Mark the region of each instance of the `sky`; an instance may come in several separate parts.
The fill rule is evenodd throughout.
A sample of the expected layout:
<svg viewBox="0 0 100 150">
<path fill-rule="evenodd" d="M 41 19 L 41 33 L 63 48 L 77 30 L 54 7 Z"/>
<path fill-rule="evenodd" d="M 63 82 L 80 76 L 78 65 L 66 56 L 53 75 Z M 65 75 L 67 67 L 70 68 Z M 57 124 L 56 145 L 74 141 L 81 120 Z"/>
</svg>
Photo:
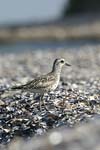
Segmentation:
<svg viewBox="0 0 100 150">
<path fill-rule="evenodd" d="M 41 21 L 41 22 L 54 19 L 60 17 L 62 11 L 65 4 L 67 0 L 0 0 L 0 24 L 8 23 L 25 22 L 29 20 L 36 22 Z"/>
</svg>

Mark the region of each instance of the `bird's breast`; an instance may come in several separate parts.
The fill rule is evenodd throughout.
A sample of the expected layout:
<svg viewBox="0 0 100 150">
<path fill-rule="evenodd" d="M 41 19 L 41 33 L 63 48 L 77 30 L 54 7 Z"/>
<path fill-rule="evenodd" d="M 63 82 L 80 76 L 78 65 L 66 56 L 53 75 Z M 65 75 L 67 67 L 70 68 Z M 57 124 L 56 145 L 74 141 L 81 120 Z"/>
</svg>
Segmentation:
<svg viewBox="0 0 100 150">
<path fill-rule="evenodd" d="M 57 87 L 59 83 L 59 78 L 57 78 L 54 84 L 51 85 L 51 90 L 55 90 Z"/>
</svg>

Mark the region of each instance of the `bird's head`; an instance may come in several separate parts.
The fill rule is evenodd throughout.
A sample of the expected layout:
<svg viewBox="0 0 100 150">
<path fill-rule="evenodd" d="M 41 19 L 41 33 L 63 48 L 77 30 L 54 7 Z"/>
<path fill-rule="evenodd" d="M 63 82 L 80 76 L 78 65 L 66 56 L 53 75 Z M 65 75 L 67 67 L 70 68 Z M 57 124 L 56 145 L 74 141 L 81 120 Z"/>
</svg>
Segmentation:
<svg viewBox="0 0 100 150">
<path fill-rule="evenodd" d="M 53 70 L 57 70 L 62 68 L 64 65 L 68 66 L 72 66 L 66 62 L 64 58 L 58 58 L 56 59 L 55 60 L 53 64 Z"/>
</svg>

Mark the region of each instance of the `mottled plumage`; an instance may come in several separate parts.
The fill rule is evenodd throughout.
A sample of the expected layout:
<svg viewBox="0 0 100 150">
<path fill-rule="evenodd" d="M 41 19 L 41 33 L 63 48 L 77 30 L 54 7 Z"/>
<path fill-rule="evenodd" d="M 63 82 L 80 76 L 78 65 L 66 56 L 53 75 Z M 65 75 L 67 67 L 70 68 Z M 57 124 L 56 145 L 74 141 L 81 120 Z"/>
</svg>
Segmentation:
<svg viewBox="0 0 100 150">
<path fill-rule="evenodd" d="M 41 101 L 44 93 L 47 93 L 56 89 L 59 83 L 61 71 L 63 65 L 71 66 L 69 64 L 65 63 L 65 60 L 61 58 L 62 59 L 56 59 L 53 64 L 52 70 L 51 72 L 47 74 L 34 79 L 33 80 L 29 82 L 24 85 L 19 86 L 15 87 L 12 87 L 13 90 L 17 89 L 21 89 L 23 91 L 30 91 L 34 93 L 40 93 L 42 95 L 41 97 Z M 40 105 L 40 110 L 41 108 L 41 103 Z"/>
<path fill-rule="evenodd" d="M 42 76 L 32 80 L 33 81 L 30 81 L 24 85 L 23 85 L 16 87 L 17 86 L 11 88 L 14 89 L 20 89 L 25 91 L 25 90 L 37 93 L 41 93 L 48 92 L 54 89 L 52 87 L 54 86 L 51 86 L 55 83 L 53 82 L 56 81 L 56 76 L 53 75 L 49 73 L 49 74 Z"/>
</svg>

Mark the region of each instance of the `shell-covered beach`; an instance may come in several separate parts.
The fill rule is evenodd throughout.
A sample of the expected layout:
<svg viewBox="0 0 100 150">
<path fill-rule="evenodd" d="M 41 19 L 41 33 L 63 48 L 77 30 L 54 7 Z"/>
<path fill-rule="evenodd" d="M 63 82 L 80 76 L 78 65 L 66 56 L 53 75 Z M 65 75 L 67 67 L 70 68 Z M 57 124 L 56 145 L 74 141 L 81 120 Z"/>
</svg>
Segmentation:
<svg viewBox="0 0 100 150">
<path fill-rule="evenodd" d="M 76 126 L 86 123 L 88 127 L 88 122 L 93 119 L 100 114 L 100 45 L 97 46 L 82 46 L 78 49 L 74 48 L 64 49 L 56 49 L 42 50 L 21 52 L 19 53 L 0 54 L 0 144 L 7 144 L 12 143 L 13 140 L 19 137 L 24 138 L 27 140 L 32 137 L 39 135 L 43 135 L 55 128 L 59 128 L 64 126 L 68 128 L 76 128 Z M 61 75 L 61 80 L 57 89 L 49 94 L 44 95 L 45 103 L 49 107 L 49 112 L 42 105 L 42 111 L 39 110 L 39 95 L 34 97 L 34 93 L 17 91 L 15 92 L 8 92 L 8 89 L 16 85 L 20 85 L 24 84 L 38 76 L 45 74 L 51 71 L 52 65 L 55 58 L 59 58 L 61 57 L 65 58 L 67 62 L 68 62 L 73 66 L 69 67 L 63 67 Z"/>
</svg>

